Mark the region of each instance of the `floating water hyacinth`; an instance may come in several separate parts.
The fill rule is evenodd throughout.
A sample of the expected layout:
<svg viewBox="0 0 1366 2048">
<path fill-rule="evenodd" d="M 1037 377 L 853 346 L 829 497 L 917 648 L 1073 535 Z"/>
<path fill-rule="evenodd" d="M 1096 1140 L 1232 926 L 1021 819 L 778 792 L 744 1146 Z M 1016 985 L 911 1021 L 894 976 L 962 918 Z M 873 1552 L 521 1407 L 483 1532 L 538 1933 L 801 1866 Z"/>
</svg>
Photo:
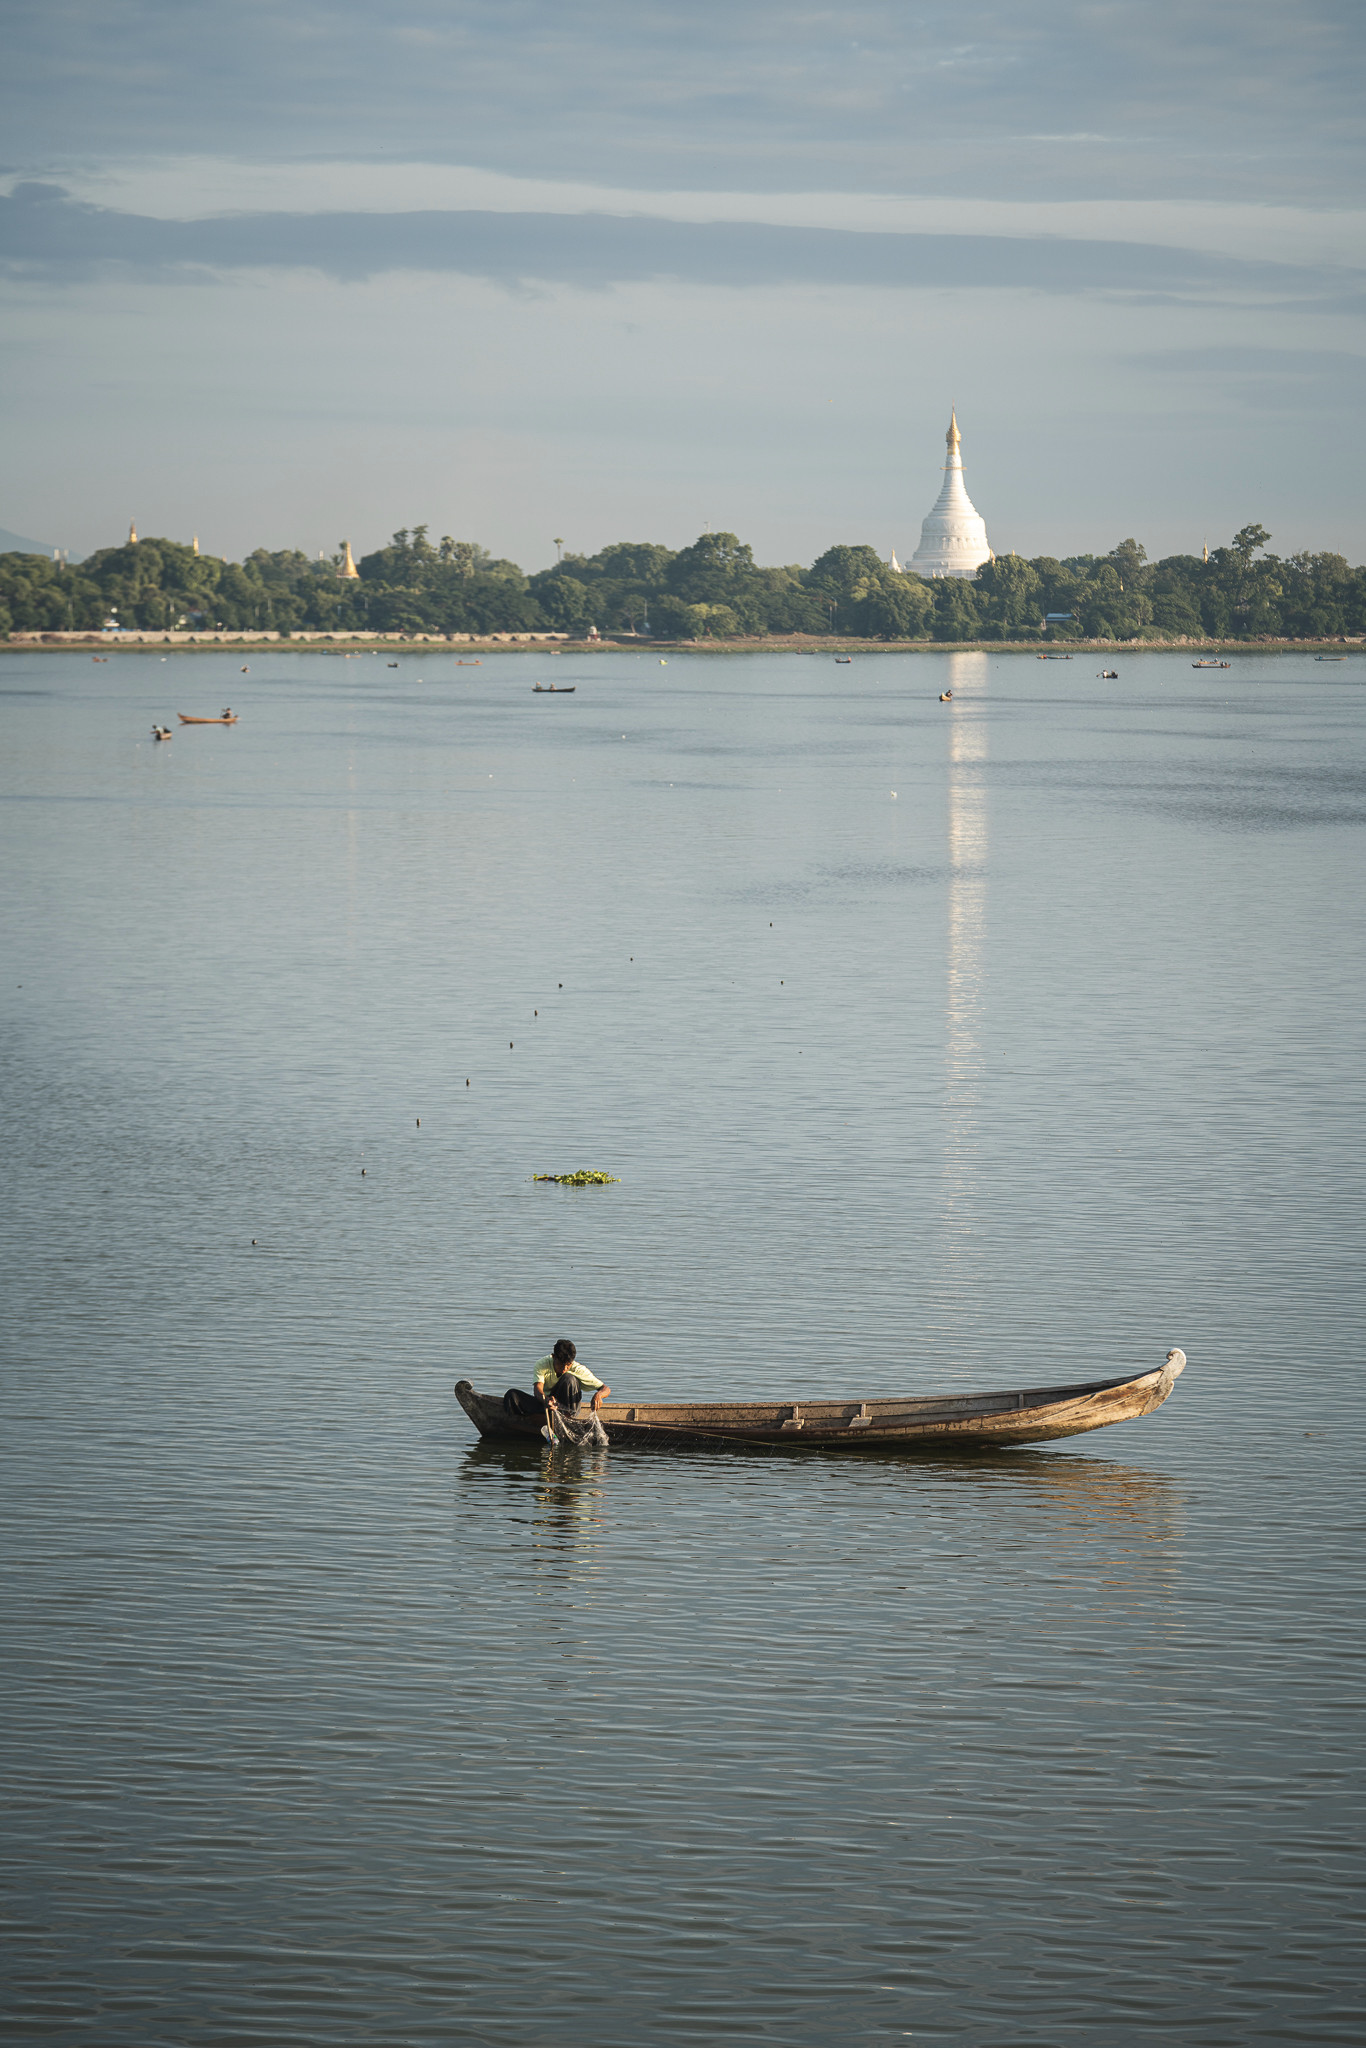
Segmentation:
<svg viewBox="0 0 1366 2048">
<path fill-rule="evenodd" d="M 581 1170 L 571 1174 L 536 1174 L 532 1178 L 539 1182 L 552 1182 L 563 1185 L 576 1187 L 596 1185 L 619 1184 L 619 1177 L 600 1171 Z"/>
</svg>

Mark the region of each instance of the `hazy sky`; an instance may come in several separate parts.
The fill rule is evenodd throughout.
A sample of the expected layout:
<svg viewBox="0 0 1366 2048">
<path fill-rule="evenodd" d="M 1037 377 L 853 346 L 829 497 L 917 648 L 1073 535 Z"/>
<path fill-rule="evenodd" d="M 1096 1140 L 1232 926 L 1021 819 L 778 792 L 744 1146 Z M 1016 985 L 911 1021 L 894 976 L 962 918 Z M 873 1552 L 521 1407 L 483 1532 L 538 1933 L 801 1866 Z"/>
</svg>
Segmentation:
<svg viewBox="0 0 1366 2048">
<path fill-rule="evenodd" d="M 6 454 L 0 525 L 88 552 L 137 526 L 239 557 L 254 545 L 369 549 L 418 520 L 538 568 L 554 558 L 553 535 L 586 552 L 620 537 L 684 544 L 706 526 L 737 530 L 763 561 L 806 561 L 837 540 L 911 553 L 937 488 L 949 405 L 958 407 L 969 486 L 996 548 L 1063 554 L 1137 535 L 1154 555 L 1214 544 L 1256 518 L 1281 552 L 1331 546 L 1366 559 L 1362 429 L 1366 406 L 1363 10 L 1358 1 L 1011 0 L 975 6 L 628 0 L 289 0 L 11 0 L 6 10 L 0 232 Z"/>
</svg>

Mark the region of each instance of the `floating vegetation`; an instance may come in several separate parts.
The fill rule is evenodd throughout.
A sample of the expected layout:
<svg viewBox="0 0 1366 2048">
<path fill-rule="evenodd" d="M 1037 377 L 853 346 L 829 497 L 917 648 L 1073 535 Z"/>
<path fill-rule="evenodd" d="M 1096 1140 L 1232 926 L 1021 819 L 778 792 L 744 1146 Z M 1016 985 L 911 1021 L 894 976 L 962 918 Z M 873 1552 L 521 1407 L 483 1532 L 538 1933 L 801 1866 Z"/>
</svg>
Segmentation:
<svg viewBox="0 0 1366 2048">
<path fill-rule="evenodd" d="M 539 1182 L 553 1182 L 561 1185 L 580 1187 L 594 1185 L 619 1184 L 619 1177 L 601 1171 L 581 1170 L 575 1173 L 563 1174 L 536 1174 L 532 1178 Z"/>
</svg>

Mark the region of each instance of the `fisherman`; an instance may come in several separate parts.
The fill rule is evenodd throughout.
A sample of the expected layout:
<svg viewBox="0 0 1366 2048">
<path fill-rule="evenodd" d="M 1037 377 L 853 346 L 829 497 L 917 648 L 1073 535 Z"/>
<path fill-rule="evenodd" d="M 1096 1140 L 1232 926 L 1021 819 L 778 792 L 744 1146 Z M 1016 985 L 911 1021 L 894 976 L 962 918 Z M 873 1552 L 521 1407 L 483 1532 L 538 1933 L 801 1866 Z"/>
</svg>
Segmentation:
<svg viewBox="0 0 1366 2048">
<path fill-rule="evenodd" d="M 503 1408 L 510 1416 L 544 1425 L 551 1405 L 560 1411 L 571 1414 L 579 1407 L 585 1389 L 592 1394 L 591 1406 L 595 1414 L 611 1389 L 577 1359 L 576 1346 L 569 1339 L 561 1338 L 555 1344 L 551 1354 L 539 1361 L 535 1369 L 533 1395 L 511 1388 L 504 1396 Z"/>
</svg>

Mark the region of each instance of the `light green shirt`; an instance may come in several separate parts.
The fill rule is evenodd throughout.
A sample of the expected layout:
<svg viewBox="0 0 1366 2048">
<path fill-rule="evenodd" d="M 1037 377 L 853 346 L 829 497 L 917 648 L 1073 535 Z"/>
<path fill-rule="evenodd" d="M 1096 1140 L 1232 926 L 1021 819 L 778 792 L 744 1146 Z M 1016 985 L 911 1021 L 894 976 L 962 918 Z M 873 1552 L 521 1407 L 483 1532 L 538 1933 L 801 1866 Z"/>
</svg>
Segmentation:
<svg viewBox="0 0 1366 2048">
<path fill-rule="evenodd" d="M 562 1376 L 554 1365 L 553 1357 L 548 1356 L 539 1361 L 535 1369 L 534 1384 L 543 1395 L 552 1389 Z M 569 1364 L 563 1376 L 573 1376 L 584 1390 L 590 1393 L 604 1386 L 604 1382 L 598 1378 L 578 1359 Z"/>
</svg>

